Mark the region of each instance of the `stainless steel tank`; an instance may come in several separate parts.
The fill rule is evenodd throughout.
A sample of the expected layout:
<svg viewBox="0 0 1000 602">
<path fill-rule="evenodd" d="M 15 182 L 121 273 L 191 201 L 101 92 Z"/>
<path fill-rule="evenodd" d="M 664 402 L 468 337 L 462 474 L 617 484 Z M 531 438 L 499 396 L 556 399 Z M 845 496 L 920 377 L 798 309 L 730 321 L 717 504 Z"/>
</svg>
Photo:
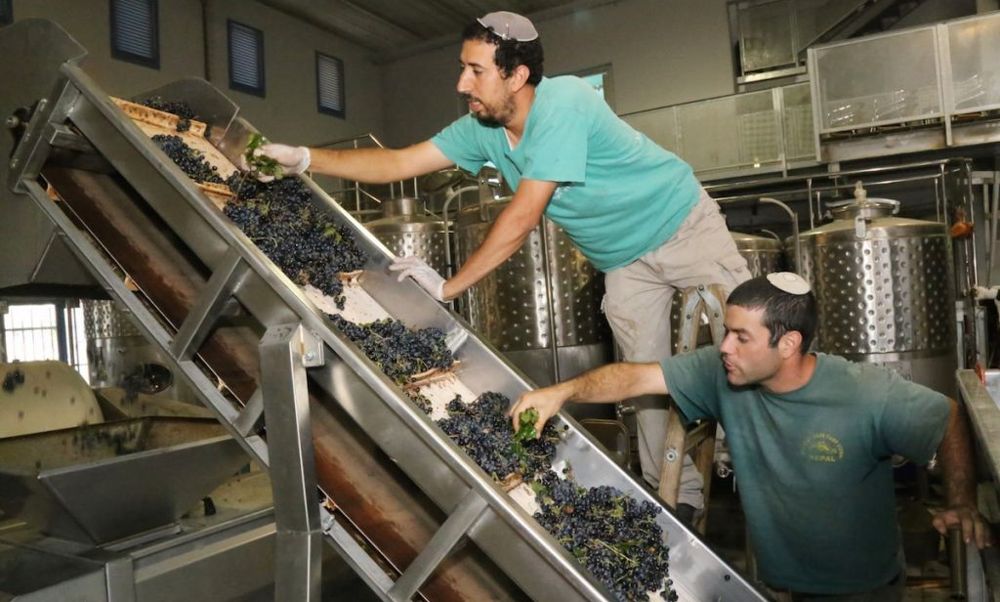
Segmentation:
<svg viewBox="0 0 1000 602">
<path fill-rule="evenodd" d="M 195 395 L 186 385 L 175 379 L 169 368 L 170 362 L 156 346 L 148 342 L 133 324 L 126 313 L 122 311 L 111 301 L 85 300 L 81 302 L 83 310 L 91 386 L 95 388 L 110 387 L 121 387 L 133 392 L 156 395 L 176 400 L 197 403 Z"/>
<path fill-rule="evenodd" d="M 738 251 L 746 260 L 752 277 L 756 277 L 783 270 L 783 244 L 778 239 L 736 232 L 730 232 Z"/>
<path fill-rule="evenodd" d="M 422 259 L 441 274 L 447 274 L 448 262 L 446 227 L 443 221 L 420 213 L 418 199 L 403 197 L 382 202 L 383 217 L 363 225 L 393 252 L 398 256 L 416 256 Z"/>
<path fill-rule="evenodd" d="M 835 221 L 801 234 L 802 262 L 800 273 L 811 282 L 818 301 L 819 323 L 815 349 L 844 356 L 848 359 L 885 365 L 911 380 L 947 394 L 953 393 L 956 364 L 951 244 L 945 224 L 893 216 L 898 203 L 881 199 L 866 199 L 859 190 L 858 201 L 832 210 Z M 786 249 L 790 253 L 793 240 L 789 240 Z"/>
<path fill-rule="evenodd" d="M 472 326 L 509 358 L 527 375 L 540 386 L 571 377 L 585 370 L 612 361 L 611 331 L 599 307 L 604 293 L 603 278 L 575 246 L 563 230 L 549 219 L 544 219 L 513 256 L 465 294 L 465 311 Z M 464 207 L 459 213 L 456 226 L 457 260 L 462 264 L 483 241 L 496 218 L 509 203 L 509 196 Z"/>
<path fill-rule="evenodd" d="M 745 258 L 752 277 L 755 277 L 782 270 L 784 263 L 783 253 L 784 249 L 783 244 L 778 239 L 737 232 L 731 232 L 732 237 L 741 256 Z M 682 305 L 681 300 L 681 291 L 675 291 L 671 304 L 671 346 L 673 355 L 679 353 L 679 337 Z M 698 345 L 711 344 L 711 335 L 707 324 L 702 324 L 699 330 Z"/>
</svg>

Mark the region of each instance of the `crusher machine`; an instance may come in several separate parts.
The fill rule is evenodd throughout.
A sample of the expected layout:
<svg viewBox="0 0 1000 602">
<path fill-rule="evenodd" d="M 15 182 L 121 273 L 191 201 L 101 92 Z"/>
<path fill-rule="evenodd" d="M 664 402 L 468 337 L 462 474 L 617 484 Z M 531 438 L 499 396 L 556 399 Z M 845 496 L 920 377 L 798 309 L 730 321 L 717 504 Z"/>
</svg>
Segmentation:
<svg viewBox="0 0 1000 602">
<path fill-rule="evenodd" d="M 77 263 L 130 314 L 139 330 L 168 357 L 172 368 L 252 459 L 268 469 L 273 487 L 277 535 L 274 574 L 278 599 L 318 599 L 319 549 L 331 545 L 379 599 L 482 600 L 490 599 L 609 600 L 613 594 L 533 519 L 530 502 L 508 493 L 478 466 L 370 360 L 331 324 L 329 299 L 293 283 L 223 215 L 218 192 L 193 183 L 149 138 L 158 126 L 134 120 L 127 104 L 110 99 L 80 65 L 87 51 L 53 22 L 26 20 L 0 30 L 0 112 L 7 120 L 0 142 L 3 213 L 0 239 L 8 282 L 17 273 L 24 282 L 56 268 L 51 262 Z M 617 466 L 573 420 L 564 414 L 554 419 L 563 431 L 554 461 L 569 463 L 581 486 L 609 485 L 664 509 L 656 518 L 669 548 L 670 576 L 681 601 L 762 600 L 762 596 L 630 475 Z M 387 270 L 392 254 L 307 177 L 313 205 L 350 229 L 369 258 L 362 274 L 347 286 L 345 317 L 357 320 L 394 316 L 412 327 L 436 327 L 448 333 L 465 333 L 468 325 L 410 281 L 398 282 Z M 225 174 L 231 172 L 255 130 L 234 103 L 207 82 L 189 78 L 144 94 L 187 102 L 206 124 L 199 149 Z M 514 399 L 532 385 L 473 331 L 467 334 L 455 373 L 421 391 L 429 397 L 495 391 Z M 142 599 L 131 584 L 139 578 L 130 562 L 105 571 L 104 600 Z M 111 564 L 122 554 L 107 550 L 89 556 Z M 157 479 L 155 472 L 137 478 Z"/>
</svg>

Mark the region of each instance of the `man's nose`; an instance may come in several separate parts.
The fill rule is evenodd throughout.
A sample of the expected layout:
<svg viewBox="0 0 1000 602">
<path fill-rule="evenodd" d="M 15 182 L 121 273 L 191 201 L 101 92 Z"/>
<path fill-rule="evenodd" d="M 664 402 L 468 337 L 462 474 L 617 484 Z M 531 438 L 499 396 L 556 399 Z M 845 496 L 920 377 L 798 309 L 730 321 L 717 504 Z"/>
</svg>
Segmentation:
<svg viewBox="0 0 1000 602">
<path fill-rule="evenodd" d="M 731 353 L 732 349 L 732 333 L 727 333 L 724 337 L 720 345 L 720 352 L 726 354 Z"/>
<path fill-rule="evenodd" d="M 471 89 L 470 81 L 467 70 L 462 70 L 460 74 L 456 84 L 456 89 L 458 93 L 463 94 L 468 94 Z"/>
</svg>

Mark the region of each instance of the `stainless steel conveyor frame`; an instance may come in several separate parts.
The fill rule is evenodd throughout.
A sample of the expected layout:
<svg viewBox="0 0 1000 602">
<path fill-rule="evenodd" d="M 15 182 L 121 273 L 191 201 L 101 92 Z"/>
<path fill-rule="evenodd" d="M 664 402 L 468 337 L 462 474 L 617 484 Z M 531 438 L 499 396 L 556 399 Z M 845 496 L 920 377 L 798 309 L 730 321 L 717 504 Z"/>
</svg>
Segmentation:
<svg viewBox="0 0 1000 602">
<path fill-rule="evenodd" d="M 3 204 L 30 204 L 49 220 L 101 286 L 133 314 L 138 327 L 172 359 L 175 368 L 251 455 L 284 476 L 284 487 L 275 489 L 279 529 L 287 531 L 279 573 L 301 582 L 284 586 L 307 599 L 316 594 L 315 541 L 321 532 L 376 593 L 385 600 L 409 600 L 466 536 L 525 593 L 535 599 L 604 600 L 612 595 L 479 468 L 377 368 L 333 328 L 327 317 L 217 210 L 196 187 L 108 97 L 79 64 L 87 52 L 54 23 L 28 19 L 0 31 L 0 55 L 22 57 L 0 67 L 0 81 L 21 81 L 17 89 L 0 91 L 0 111 L 35 104 L 31 119 L 0 173 L 6 185 Z M 361 545 L 313 496 L 310 435 L 309 387 L 330 397 L 448 518 L 400 576 L 393 580 L 369 546 Z M 53 157 L 84 153 L 102 157 L 115 174 L 85 179 L 78 189 L 99 195 L 114 186 L 141 199 L 169 231 L 168 235 L 202 266 L 205 280 L 182 322 L 170 325 L 145 300 L 126 286 L 119 267 L 96 230 L 81 228 L 80 218 L 49 198 L 41 178 Z M 385 310 L 414 327 L 466 328 L 465 323 L 410 282 L 397 283 L 385 270 L 391 257 L 384 247 L 308 178 L 303 181 L 313 193 L 313 203 L 349 227 L 370 259 L 360 284 Z M 658 518 L 670 549 L 671 577 L 683 600 L 763 600 L 760 594 L 667 510 Z M 259 386 L 242 407 L 221 391 L 201 348 L 210 335 L 236 311 L 258 323 L 261 370 Z M 149 93 L 188 102 L 210 125 L 210 140 L 232 159 L 241 152 L 253 127 L 238 116 L 238 107 L 204 80 L 182 80 Z M 573 420 L 562 414 L 558 421 L 569 426 L 556 458 L 569 461 L 581 485 L 611 484 L 641 500 L 663 504 L 614 463 Z M 480 392 L 490 390 L 514 397 L 531 386 L 485 342 L 472 333 L 460 352 L 462 371 Z M 266 442 L 258 425 L 264 413 L 268 425 Z M 336 501 L 338 491 L 325 491 Z"/>
</svg>

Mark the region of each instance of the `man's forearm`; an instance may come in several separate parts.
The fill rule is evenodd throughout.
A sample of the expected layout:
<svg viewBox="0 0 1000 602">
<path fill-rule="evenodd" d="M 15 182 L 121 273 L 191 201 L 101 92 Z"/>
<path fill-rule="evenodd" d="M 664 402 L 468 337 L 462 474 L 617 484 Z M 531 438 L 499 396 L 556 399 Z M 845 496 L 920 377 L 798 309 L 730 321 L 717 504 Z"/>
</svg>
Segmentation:
<svg viewBox="0 0 1000 602">
<path fill-rule="evenodd" d="M 486 276 L 514 254 L 522 245 L 541 220 L 545 208 L 556 186 L 554 182 L 530 180 L 522 180 L 512 200 L 499 214 L 482 244 L 475 250 L 457 273 L 446 282 L 443 290 L 444 298 L 449 299 L 456 297 Z"/>
<path fill-rule="evenodd" d="M 491 233 L 454 275 L 446 282 L 443 292 L 445 299 L 449 300 L 458 296 L 481 280 L 514 254 L 521 246 L 532 230 L 522 231 L 516 231 L 505 227 L 500 219 L 492 226 L 496 232 L 496 236 Z"/>
<path fill-rule="evenodd" d="M 667 390 L 662 370 L 657 363 L 639 364 L 620 363 L 603 366 L 587 372 L 573 379 L 544 388 L 525 392 L 509 411 L 516 429 L 520 428 L 520 414 L 531 408 L 538 410 L 537 432 L 540 433 L 546 422 L 560 410 L 567 401 L 582 403 L 607 403 L 646 394 L 665 394 Z"/>
<path fill-rule="evenodd" d="M 380 148 L 369 148 L 344 150 L 311 148 L 310 171 L 322 174 L 366 183 L 379 184 L 402 180 L 419 174 L 412 173 L 397 161 L 396 150 Z"/>
<path fill-rule="evenodd" d="M 968 422 L 964 406 L 951 399 L 951 410 L 947 430 L 938 449 L 938 458 L 942 467 L 946 490 L 947 502 L 949 506 L 976 505 L 976 483 L 972 447 Z"/>
<path fill-rule="evenodd" d="M 567 401 L 579 402 L 604 403 L 650 394 L 667 394 L 667 389 L 660 366 L 656 363 L 614 363 L 591 370 L 558 386 L 565 387 L 564 392 L 567 396 Z"/>
<path fill-rule="evenodd" d="M 310 169 L 318 173 L 366 183 L 387 183 L 407 179 L 449 167 L 454 164 L 430 141 L 426 141 L 399 149 L 372 148 L 339 150 L 331 149 L 310 149 L 311 162 Z"/>
</svg>

